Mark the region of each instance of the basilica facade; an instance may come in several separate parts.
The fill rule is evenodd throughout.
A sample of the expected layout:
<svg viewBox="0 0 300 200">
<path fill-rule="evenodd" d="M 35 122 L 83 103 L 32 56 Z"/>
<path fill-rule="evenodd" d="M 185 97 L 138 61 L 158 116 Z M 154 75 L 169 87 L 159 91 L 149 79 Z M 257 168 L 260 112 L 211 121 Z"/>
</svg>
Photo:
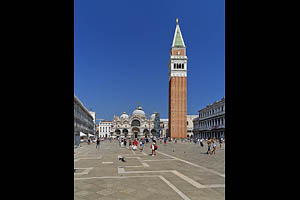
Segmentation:
<svg viewBox="0 0 300 200">
<path fill-rule="evenodd" d="M 154 113 L 150 116 L 147 119 L 146 115 L 141 106 L 137 106 L 139 107 L 133 111 L 131 116 L 124 112 L 119 116 L 115 115 L 112 121 L 112 126 L 111 133 L 112 137 L 131 138 L 137 138 L 146 137 L 150 138 L 153 136 L 159 137 L 160 135 L 160 127 L 159 125 L 160 121 L 159 117 L 159 113 Z"/>
</svg>

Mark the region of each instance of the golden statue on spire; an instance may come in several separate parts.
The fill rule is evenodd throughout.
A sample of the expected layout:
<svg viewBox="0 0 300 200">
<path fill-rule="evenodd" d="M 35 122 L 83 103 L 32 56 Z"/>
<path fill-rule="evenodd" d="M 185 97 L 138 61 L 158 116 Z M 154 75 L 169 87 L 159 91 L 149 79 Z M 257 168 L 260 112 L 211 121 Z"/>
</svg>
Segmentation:
<svg viewBox="0 0 300 200">
<path fill-rule="evenodd" d="M 178 24 L 178 18 L 176 18 L 176 24 Z"/>
</svg>

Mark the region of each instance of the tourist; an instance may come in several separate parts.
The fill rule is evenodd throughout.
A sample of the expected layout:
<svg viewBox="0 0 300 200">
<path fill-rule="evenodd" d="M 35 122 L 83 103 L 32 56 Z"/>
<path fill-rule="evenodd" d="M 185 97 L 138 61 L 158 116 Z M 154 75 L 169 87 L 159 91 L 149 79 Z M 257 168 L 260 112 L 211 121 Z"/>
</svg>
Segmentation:
<svg viewBox="0 0 300 200">
<path fill-rule="evenodd" d="M 127 141 L 128 140 L 124 139 L 124 145 L 126 148 Z"/>
<path fill-rule="evenodd" d="M 212 150 L 211 154 L 216 154 L 217 145 L 217 141 L 216 138 L 212 138 L 214 139 L 211 139 L 212 147 L 213 150 Z"/>
<path fill-rule="evenodd" d="M 131 140 L 130 138 L 129 141 L 129 150 L 131 150 L 131 144 L 132 146 Z"/>
<path fill-rule="evenodd" d="M 164 145 L 166 145 L 167 139 L 168 138 L 164 137 Z"/>
<path fill-rule="evenodd" d="M 101 139 L 97 138 L 96 143 L 96 149 L 100 147 L 100 140 Z"/>
<path fill-rule="evenodd" d="M 175 136 L 174 141 L 174 143 L 177 143 L 177 140 Z"/>
<path fill-rule="evenodd" d="M 220 147 L 220 149 L 223 141 L 223 138 L 221 138 L 219 139 Z"/>
<path fill-rule="evenodd" d="M 151 146 L 152 152 L 152 156 L 155 156 L 156 154 L 155 150 L 156 151 L 157 150 L 157 146 L 155 142 L 153 142 Z"/>
<path fill-rule="evenodd" d="M 207 153 L 207 154 L 211 154 L 211 141 L 210 136 L 207 141 L 208 148 Z"/>
<path fill-rule="evenodd" d="M 140 150 L 142 153 L 143 149 L 143 143 L 141 138 L 140 143 Z"/>
<path fill-rule="evenodd" d="M 205 146 L 203 144 L 203 137 L 202 139 L 201 137 L 200 142 L 201 147 Z"/>
<path fill-rule="evenodd" d="M 133 150 L 136 150 L 138 145 L 138 141 L 137 143 L 136 139 L 134 139 L 133 144 Z"/>
</svg>

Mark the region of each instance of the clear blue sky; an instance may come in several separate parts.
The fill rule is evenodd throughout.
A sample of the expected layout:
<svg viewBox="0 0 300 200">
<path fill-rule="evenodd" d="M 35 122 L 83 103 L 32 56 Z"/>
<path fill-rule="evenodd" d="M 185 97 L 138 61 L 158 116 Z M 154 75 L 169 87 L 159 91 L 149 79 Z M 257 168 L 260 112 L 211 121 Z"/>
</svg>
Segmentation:
<svg viewBox="0 0 300 200">
<path fill-rule="evenodd" d="M 148 116 L 155 111 L 160 113 L 161 118 L 168 118 L 168 68 L 169 54 L 176 25 L 176 18 L 178 17 L 180 27 L 187 50 L 188 62 L 187 90 L 188 114 L 198 114 L 198 110 L 215 101 L 225 96 L 225 0 L 179 0 L 111 0 L 107 1 L 91 0 L 75 0 L 74 17 L 74 93 L 88 109 L 92 108 L 96 112 L 97 118 L 102 118 L 106 120 L 112 120 L 114 114 L 120 115 L 124 111 L 131 114 L 139 102 Z"/>
</svg>

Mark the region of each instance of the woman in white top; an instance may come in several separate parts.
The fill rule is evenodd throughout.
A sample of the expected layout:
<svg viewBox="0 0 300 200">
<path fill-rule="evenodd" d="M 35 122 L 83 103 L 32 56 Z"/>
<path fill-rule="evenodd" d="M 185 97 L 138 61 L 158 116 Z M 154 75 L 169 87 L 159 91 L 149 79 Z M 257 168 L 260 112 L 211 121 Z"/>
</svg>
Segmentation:
<svg viewBox="0 0 300 200">
<path fill-rule="evenodd" d="M 213 149 L 212 154 L 215 154 L 216 150 L 216 146 L 217 146 L 216 142 L 216 138 L 213 139 L 213 145 L 212 143 Z"/>
</svg>

